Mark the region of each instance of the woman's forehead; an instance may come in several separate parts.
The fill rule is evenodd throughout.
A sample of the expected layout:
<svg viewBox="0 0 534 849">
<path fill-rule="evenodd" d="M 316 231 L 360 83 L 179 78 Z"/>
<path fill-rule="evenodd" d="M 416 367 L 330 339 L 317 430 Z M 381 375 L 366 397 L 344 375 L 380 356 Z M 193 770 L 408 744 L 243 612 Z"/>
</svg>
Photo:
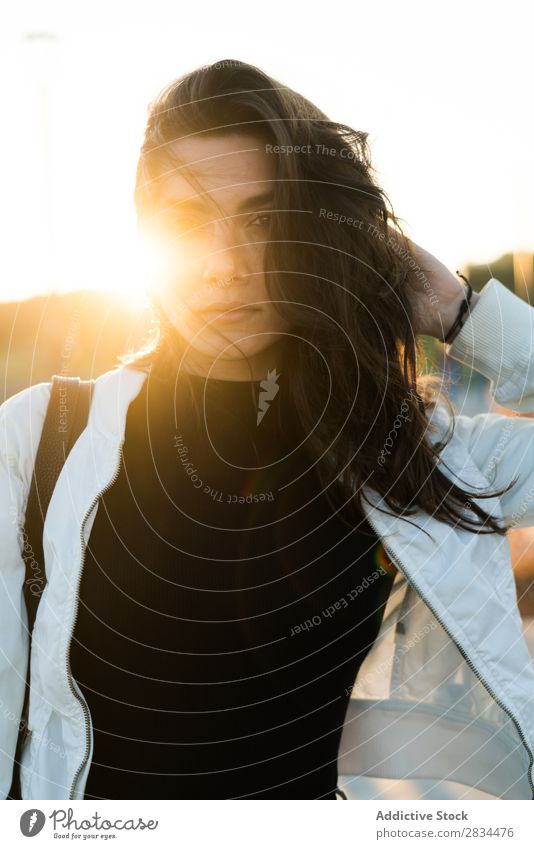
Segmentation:
<svg viewBox="0 0 534 849">
<path fill-rule="evenodd" d="M 228 136 L 181 139 L 169 145 L 166 151 L 168 163 L 158 180 L 157 194 L 163 202 L 171 204 L 196 198 L 201 201 L 204 193 L 213 193 L 215 200 L 219 203 L 226 201 L 237 206 L 248 198 L 272 190 L 276 164 L 274 158 L 265 151 L 265 145 L 258 138 L 237 134 Z"/>
</svg>

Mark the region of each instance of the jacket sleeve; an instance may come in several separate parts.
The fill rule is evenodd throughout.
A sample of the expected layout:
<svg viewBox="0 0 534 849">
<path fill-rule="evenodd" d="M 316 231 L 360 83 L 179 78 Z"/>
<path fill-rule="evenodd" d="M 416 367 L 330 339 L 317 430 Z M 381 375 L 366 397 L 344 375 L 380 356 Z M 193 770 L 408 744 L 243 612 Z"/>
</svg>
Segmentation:
<svg viewBox="0 0 534 849">
<path fill-rule="evenodd" d="M 11 786 L 13 763 L 24 696 L 29 641 L 27 627 L 27 616 L 23 593 L 25 570 L 23 555 L 24 541 L 22 531 L 33 467 L 48 402 L 50 384 L 42 383 L 28 388 L 11 397 L 0 406 L 0 798 L 5 800 Z"/>
<path fill-rule="evenodd" d="M 517 477 L 517 483 L 500 498 L 504 519 L 517 527 L 534 527 L 534 419 L 521 414 L 534 412 L 534 308 L 513 293 L 498 280 L 492 277 L 481 290 L 479 300 L 453 342 L 445 348 L 448 355 L 484 375 L 490 382 L 490 393 L 495 402 L 513 411 L 510 415 L 495 413 L 480 413 L 473 416 L 455 414 L 455 432 L 465 443 L 473 461 L 490 482 L 492 490 L 501 488 Z"/>
</svg>

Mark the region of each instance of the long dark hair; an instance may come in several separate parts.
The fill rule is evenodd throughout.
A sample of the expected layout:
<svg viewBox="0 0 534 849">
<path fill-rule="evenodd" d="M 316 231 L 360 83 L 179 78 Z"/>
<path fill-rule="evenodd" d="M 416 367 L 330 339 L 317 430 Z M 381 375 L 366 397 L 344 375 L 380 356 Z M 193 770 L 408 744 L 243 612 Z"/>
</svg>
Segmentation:
<svg viewBox="0 0 534 849">
<path fill-rule="evenodd" d="M 292 323 L 292 335 L 284 338 L 289 389 L 325 492 L 332 486 L 340 488 L 353 516 L 364 519 L 362 486 L 372 487 L 396 515 L 407 516 L 420 509 L 446 523 L 475 532 L 505 534 L 510 526 L 502 526 L 471 499 L 501 496 L 516 480 L 497 492 L 468 491 L 446 477 L 435 461 L 453 433 L 455 411 L 448 396 L 440 391 L 443 375 L 421 374 L 422 342 L 414 333 L 416 293 L 421 293 L 423 275 L 386 195 L 375 180 L 366 133 L 331 120 L 310 101 L 248 63 L 227 59 L 197 69 L 169 83 L 151 103 L 136 177 L 135 200 L 139 221 L 147 221 L 157 210 L 157 183 L 177 166 L 169 147 L 172 142 L 195 134 L 251 132 L 264 143 L 273 145 L 276 169 L 271 229 L 265 251 L 265 279 L 269 295 L 280 314 Z M 118 357 L 122 366 L 147 370 L 157 361 L 171 375 L 180 355 L 177 335 L 160 307 L 154 303 L 154 335 L 141 350 Z M 438 403 L 446 403 L 452 415 L 447 436 L 433 446 L 426 438 L 429 408 Z M 468 505 L 477 521 L 462 509 Z"/>
</svg>

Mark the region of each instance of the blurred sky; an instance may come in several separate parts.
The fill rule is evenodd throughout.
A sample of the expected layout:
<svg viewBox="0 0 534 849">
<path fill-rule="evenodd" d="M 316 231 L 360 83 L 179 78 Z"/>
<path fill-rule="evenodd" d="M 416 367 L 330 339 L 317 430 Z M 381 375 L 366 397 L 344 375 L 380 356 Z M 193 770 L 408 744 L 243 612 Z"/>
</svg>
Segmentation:
<svg viewBox="0 0 534 849">
<path fill-rule="evenodd" d="M 396 213 L 406 221 L 406 232 L 454 270 L 468 262 L 489 264 L 507 251 L 534 250 L 534 165 L 532 33 L 529 1 L 441 3 L 341 0 L 333 3 L 247 2 L 218 3 L 153 0 L 149 2 L 52 2 L 5 3 L 0 14 L 0 61 L 2 190 L 0 194 L 0 300 L 18 300 L 39 293 L 89 287 L 138 292 L 139 280 L 135 273 L 133 183 L 148 101 L 166 82 L 198 66 L 228 58 L 251 62 L 312 100 L 331 117 L 368 132 L 375 167 Z"/>
</svg>

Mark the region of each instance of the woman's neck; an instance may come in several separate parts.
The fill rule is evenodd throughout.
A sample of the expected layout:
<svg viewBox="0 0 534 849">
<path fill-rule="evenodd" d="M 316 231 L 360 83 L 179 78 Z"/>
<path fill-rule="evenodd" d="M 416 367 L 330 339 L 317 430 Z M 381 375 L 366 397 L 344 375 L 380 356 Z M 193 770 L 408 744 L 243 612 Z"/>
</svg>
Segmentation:
<svg viewBox="0 0 534 849">
<path fill-rule="evenodd" d="M 192 350 L 182 362 L 182 367 L 186 372 L 197 376 L 215 379 L 233 381 L 260 381 L 265 379 L 269 373 L 274 371 L 279 372 L 281 363 L 281 350 L 278 343 L 248 358 L 230 359 L 219 358 L 215 361 Z"/>
</svg>

